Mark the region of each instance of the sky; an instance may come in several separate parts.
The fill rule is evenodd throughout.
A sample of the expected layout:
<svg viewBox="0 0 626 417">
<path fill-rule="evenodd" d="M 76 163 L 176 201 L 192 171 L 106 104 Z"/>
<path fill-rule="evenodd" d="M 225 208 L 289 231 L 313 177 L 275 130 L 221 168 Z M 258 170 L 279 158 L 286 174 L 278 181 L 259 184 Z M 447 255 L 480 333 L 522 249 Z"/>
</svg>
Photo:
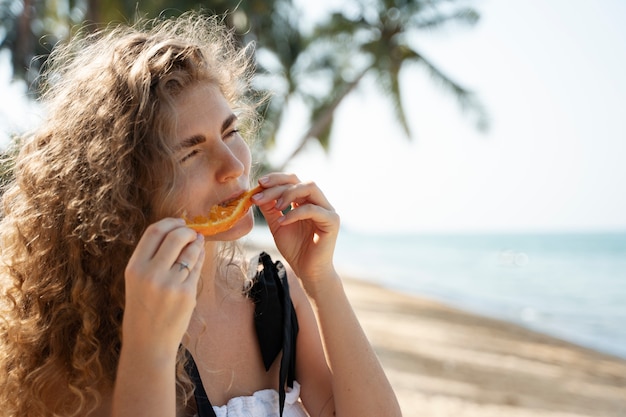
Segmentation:
<svg viewBox="0 0 626 417">
<path fill-rule="evenodd" d="M 410 67 L 402 74 L 404 101 L 413 135 L 408 140 L 398 126 L 383 95 L 375 89 L 371 79 L 339 108 L 329 156 L 314 145 L 290 164 L 289 170 L 320 185 L 341 216 L 343 226 L 360 231 L 404 233 L 441 232 L 551 232 L 626 231 L 626 40 L 626 3 L 621 0 L 590 2 L 582 0 L 493 0 L 472 2 L 481 14 L 481 21 L 472 28 L 457 27 L 416 36 L 415 45 L 452 78 L 476 93 L 487 109 L 492 124 L 487 134 L 475 130 L 472 117 L 462 112 L 452 96 L 438 87 L 420 67 Z M 292 125 L 281 132 L 276 160 L 290 148 L 290 138 L 299 134 L 303 121 L 294 114 Z M 312 15 L 323 16 L 325 10 L 320 2 Z"/>
<path fill-rule="evenodd" d="M 626 2 L 619 0 L 601 0 L 592 3 L 585 0 L 484 0 L 471 3 L 481 12 L 481 21 L 472 28 L 452 27 L 446 30 L 418 34 L 413 41 L 420 51 L 451 77 L 476 93 L 490 114 L 491 126 L 487 134 L 475 130 L 472 118 L 461 111 L 454 98 L 436 85 L 420 67 L 408 67 L 402 74 L 403 98 L 413 135 L 408 139 L 399 127 L 383 94 L 376 90 L 373 79 L 365 79 L 364 86 L 350 96 L 338 111 L 329 155 L 312 145 L 287 168 L 304 180 L 317 182 L 342 218 L 343 226 L 357 231 L 399 233 L 626 231 L 626 62 Z M 28 125 L 37 114 L 23 99 L 24 85 L 8 84 L 7 55 L 0 55 L 0 122 L 4 131 Z M 288 112 L 290 122 L 281 132 L 274 158 L 280 161 L 307 126 L 295 108 Z M 309 19 L 322 18 L 334 2 L 330 0 L 311 2 L 300 0 Z"/>
</svg>

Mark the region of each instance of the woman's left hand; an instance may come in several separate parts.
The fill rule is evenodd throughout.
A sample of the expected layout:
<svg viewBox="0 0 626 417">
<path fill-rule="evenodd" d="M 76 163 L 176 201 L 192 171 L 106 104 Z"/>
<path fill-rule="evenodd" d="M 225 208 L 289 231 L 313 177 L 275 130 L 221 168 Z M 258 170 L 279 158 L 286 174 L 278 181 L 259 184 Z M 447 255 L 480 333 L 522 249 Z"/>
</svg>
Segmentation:
<svg viewBox="0 0 626 417">
<path fill-rule="evenodd" d="M 265 190 L 253 197 L 253 202 L 258 205 L 267 222 L 278 249 L 305 285 L 335 275 L 333 256 L 340 223 L 339 217 L 318 186 L 312 182 L 301 182 L 294 174 L 274 173 L 263 177 L 258 181 Z M 291 210 L 283 214 L 286 209 Z"/>
</svg>

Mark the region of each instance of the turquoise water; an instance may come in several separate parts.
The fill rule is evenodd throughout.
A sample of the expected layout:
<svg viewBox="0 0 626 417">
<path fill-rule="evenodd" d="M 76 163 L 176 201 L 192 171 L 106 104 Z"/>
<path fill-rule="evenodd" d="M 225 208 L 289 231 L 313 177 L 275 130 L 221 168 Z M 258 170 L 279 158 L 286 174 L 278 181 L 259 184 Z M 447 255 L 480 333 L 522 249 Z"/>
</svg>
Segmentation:
<svg viewBox="0 0 626 417">
<path fill-rule="evenodd" d="M 369 235 L 343 231 L 338 242 L 336 263 L 343 271 L 404 292 L 430 297 L 467 310 L 509 321 L 598 350 L 626 358 L 626 233 L 587 234 L 503 235 Z"/>
<path fill-rule="evenodd" d="M 337 244 L 336 266 L 346 275 L 362 278 L 407 293 L 433 298 L 460 308 L 511 322 L 604 352 L 626 358 L 626 233 L 581 234 L 402 235 L 377 235 L 354 233 L 343 229 Z M 266 229 L 258 226 L 252 234 L 253 238 L 270 244 L 271 237 Z"/>
</svg>

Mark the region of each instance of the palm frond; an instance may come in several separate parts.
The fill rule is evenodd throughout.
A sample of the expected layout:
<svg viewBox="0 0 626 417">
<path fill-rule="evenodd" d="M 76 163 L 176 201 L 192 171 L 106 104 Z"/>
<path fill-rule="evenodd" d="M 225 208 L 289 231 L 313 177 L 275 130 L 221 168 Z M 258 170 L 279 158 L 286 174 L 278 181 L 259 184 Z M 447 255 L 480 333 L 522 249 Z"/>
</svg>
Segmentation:
<svg viewBox="0 0 626 417">
<path fill-rule="evenodd" d="M 461 8 L 448 13 L 422 14 L 416 14 L 411 17 L 409 21 L 410 26 L 417 29 L 438 29 L 444 26 L 452 23 L 473 26 L 480 20 L 480 15 L 474 8 Z"/>
<path fill-rule="evenodd" d="M 481 131 L 486 131 L 489 127 L 489 118 L 486 109 L 474 92 L 464 87 L 455 81 L 424 56 L 413 49 L 411 53 L 413 56 L 412 61 L 417 62 L 425 68 L 436 83 L 446 90 L 450 92 L 455 96 L 463 111 L 473 113 L 475 119 L 475 127 Z"/>
</svg>

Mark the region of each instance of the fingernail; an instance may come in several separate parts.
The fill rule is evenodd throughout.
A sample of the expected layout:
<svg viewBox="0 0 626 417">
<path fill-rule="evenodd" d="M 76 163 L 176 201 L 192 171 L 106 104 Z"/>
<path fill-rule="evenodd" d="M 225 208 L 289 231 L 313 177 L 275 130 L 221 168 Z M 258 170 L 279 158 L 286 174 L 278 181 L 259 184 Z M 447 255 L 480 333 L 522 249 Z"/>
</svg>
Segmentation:
<svg viewBox="0 0 626 417">
<path fill-rule="evenodd" d="M 282 206 L 283 202 L 282 198 L 280 198 L 276 201 L 275 208 L 278 209 Z"/>
<path fill-rule="evenodd" d="M 259 179 L 259 183 L 264 184 L 268 183 L 269 181 L 269 180 L 268 176 L 264 176 Z"/>
<path fill-rule="evenodd" d="M 261 191 L 260 193 L 254 194 L 252 197 L 253 200 L 257 201 L 262 199 L 263 198 L 263 194 Z"/>
</svg>

